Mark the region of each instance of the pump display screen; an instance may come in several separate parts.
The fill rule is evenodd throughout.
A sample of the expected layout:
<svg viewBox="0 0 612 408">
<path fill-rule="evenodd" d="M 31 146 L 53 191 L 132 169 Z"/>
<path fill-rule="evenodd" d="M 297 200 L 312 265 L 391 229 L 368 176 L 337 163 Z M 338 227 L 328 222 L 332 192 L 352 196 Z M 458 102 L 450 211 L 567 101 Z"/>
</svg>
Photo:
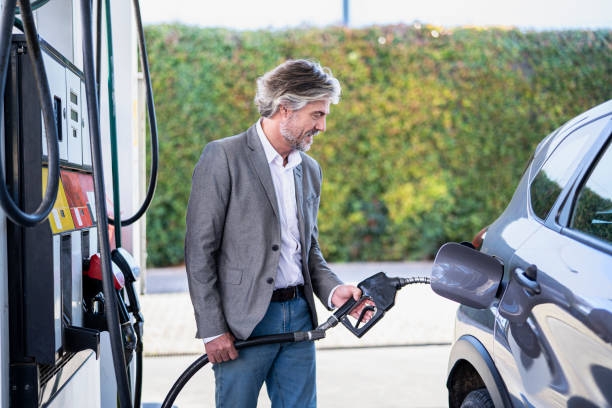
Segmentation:
<svg viewBox="0 0 612 408">
<path fill-rule="evenodd" d="M 76 110 L 71 109 L 71 119 L 76 122 L 78 122 L 78 112 L 74 111 Z"/>
<path fill-rule="evenodd" d="M 71 91 L 70 94 L 70 99 L 71 103 L 76 104 L 78 104 L 78 95 Z"/>
</svg>

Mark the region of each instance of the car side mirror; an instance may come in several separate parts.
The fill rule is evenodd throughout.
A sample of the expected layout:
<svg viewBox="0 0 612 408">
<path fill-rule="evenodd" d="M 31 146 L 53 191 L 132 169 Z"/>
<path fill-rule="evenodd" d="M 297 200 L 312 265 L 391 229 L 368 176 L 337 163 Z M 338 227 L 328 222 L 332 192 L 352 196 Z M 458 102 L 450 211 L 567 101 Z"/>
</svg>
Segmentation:
<svg viewBox="0 0 612 408">
<path fill-rule="evenodd" d="M 503 276 L 503 265 L 495 258 L 458 243 L 447 243 L 440 248 L 436 256 L 432 270 L 431 281 L 431 288 L 439 295 L 467 306 L 479 309 L 488 308 L 494 300 Z"/>
</svg>

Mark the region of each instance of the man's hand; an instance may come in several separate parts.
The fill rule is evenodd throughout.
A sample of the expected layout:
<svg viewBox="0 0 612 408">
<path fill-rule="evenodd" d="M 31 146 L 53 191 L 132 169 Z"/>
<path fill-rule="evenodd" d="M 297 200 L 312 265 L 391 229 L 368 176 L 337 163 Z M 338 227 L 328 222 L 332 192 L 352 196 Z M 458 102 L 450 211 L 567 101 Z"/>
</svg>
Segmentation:
<svg viewBox="0 0 612 408">
<path fill-rule="evenodd" d="M 342 285 L 337 287 L 332 296 L 332 303 L 335 307 L 339 307 L 343 305 L 346 301 L 352 297 L 357 301 L 361 298 L 362 292 L 358 287 L 351 285 Z M 369 300 L 361 303 L 352 311 L 350 315 L 356 319 L 358 319 L 363 309 L 366 305 L 370 305 L 374 306 L 373 302 Z M 370 311 L 366 313 L 364 319 L 364 323 L 371 319 L 373 313 Z"/>
<path fill-rule="evenodd" d="M 214 364 L 236 359 L 238 357 L 238 353 L 234 346 L 235 337 L 231 333 L 227 332 L 219 337 L 205 344 L 205 349 L 210 362 Z"/>
</svg>

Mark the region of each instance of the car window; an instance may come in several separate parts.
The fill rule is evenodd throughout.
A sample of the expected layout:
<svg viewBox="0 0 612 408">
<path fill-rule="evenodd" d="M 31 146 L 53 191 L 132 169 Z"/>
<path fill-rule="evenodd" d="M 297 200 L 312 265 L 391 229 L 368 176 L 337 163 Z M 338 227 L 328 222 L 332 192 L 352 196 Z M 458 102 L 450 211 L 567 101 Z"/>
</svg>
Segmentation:
<svg viewBox="0 0 612 408">
<path fill-rule="evenodd" d="M 601 156 L 589 175 L 586 181 L 581 188 L 575 206 L 570 227 L 574 229 L 603 240 L 612 243 L 612 144 L 608 144 L 605 152 Z"/>
<path fill-rule="evenodd" d="M 591 145 L 597 138 L 609 120 L 608 116 L 593 122 L 582 127 L 573 132 L 562 141 L 547 160 L 537 175 L 533 180 L 530 188 L 531 206 L 534 213 L 541 219 L 545 219 L 560 193 L 570 179 L 581 159 Z"/>
</svg>

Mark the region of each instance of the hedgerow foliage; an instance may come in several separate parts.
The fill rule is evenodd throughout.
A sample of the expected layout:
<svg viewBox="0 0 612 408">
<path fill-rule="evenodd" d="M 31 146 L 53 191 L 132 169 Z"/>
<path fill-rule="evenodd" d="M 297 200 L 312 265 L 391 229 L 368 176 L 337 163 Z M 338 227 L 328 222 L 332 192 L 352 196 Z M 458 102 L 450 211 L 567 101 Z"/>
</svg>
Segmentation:
<svg viewBox="0 0 612 408">
<path fill-rule="evenodd" d="M 320 162 L 324 175 L 319 221 L 321 248 L 330 261 L 411 259 L 431 256 L 443 242 L 468 240 L 503 211 L 537 142 L 559 125 L 579 113 L 610 98 L 612 78 L 612 31 L 525 32 L 499 29 L 456 29 L 448 31 L 433 27 L 386 26 L 361 29 L 328 28 L 281 31 L 234 31 L 222 29 L 204 29 L 178 25 L 155 25 L 146 29 L 160 135 L 160 172 L 156 196 L 147 218 L 148 258 L 152 266 L 182 263 L 186 212 L 193 168 L 208 141 L 243 132 L 259 118 L 253 101 L 256 78 L 288 58 L 312 58 L 331 68 L 343 86 L 342 101 L 331 108 L 326 132 L 317 137 L 310 154 Z"/>
</svg>

